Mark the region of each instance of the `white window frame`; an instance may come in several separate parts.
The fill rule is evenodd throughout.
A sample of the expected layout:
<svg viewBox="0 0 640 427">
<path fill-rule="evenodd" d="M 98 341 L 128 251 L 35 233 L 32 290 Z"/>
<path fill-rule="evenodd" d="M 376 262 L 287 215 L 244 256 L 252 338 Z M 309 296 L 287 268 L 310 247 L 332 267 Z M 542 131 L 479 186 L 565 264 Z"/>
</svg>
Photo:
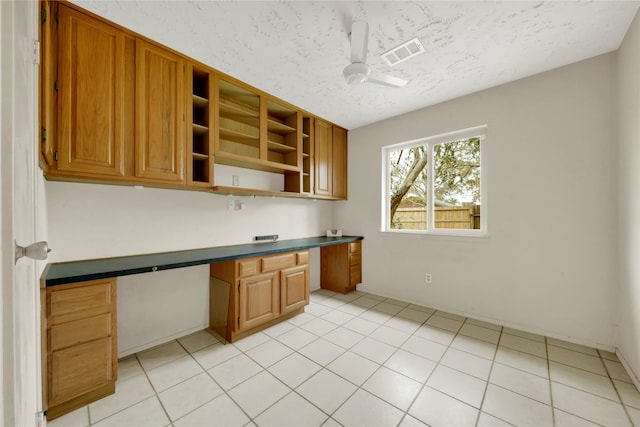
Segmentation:
<svg viewBox="0 0 640 427">
<path fill-rule="evenodd" d="M 487 132 L 487 126 L 483 125 L 456 131 L 385 146 L 382 147 L 382 168 L 383 178 L 382 187 L 381 232 L 397 234 L 434 235 L 488 237 L 487 221 L 488 217 L 487 188 L 487 160 L 486 156 Z M 480 221 L 480 229 L 439 229 L 434 228 L 433 178 L 434 174 L 433 165 L 433 146 L 439 144 L 470 138 L 473 137 L 480 137 L 480 159 L 481 164 L 480 175 L 480 204 L 481 208 Z M 428 158 L 427 165 L 428 170 L 427 179 L 428 196 L 427 211 L 427 230 L 394 229 L 390 228 L 390 186 L 389 153 L 401 149 L 406 149 L 421 145 L 425 145 Z"/>
</svg>

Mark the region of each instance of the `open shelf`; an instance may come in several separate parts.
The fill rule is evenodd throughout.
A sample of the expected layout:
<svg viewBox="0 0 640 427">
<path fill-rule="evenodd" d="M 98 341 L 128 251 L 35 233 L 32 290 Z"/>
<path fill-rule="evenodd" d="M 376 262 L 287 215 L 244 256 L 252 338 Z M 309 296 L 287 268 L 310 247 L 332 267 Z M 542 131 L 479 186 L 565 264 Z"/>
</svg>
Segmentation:
<svg viewBox="0 0 640 427">
<path fill-rule="evenodd" d="M 198 95 L 194 94 L 192 96 L 193 102 L 193 106 L 196 108 L 207 108 L 209 104 L 209 100 L 208 99 Z"/>
<path fill-rule="evenodd" d="M 213 82 L 210 73 L 190 66 L 191 72 L 191 96 L 192 102 L 191 115 L 190 119 L 192 123 L 190 139 L 191 141 L 190 148 L 191 154 L 188 165 L 188 177 L 189 181 L 192 185 L 203 186 L 208 186 L 212 185 L 212 168 L 213 164 L 212 153 L 212 136 L 209 129 L 211 122 L 211 109 L 210 101 L 212 94 L 212 88 Z"/>
<path fill-rule="evenodd" d="M 208 130 L 209 131 L 208 127 L 195 123 L 193 123 L 192 126 L 194 135 L 204 135 L 208 134 Z"/>
<path fill-rule="evenodd" d="M 306 198 L 310 195 L 298 193 L 285 191 L 274 191 L 244 188 L 237 187 L 217 186 L 213 186 L 211 191 L 218 194 L 240 196 L 274 197 Z"/>
<path fill-rule="evenodd" d="M 294 132 L 297 132 L 295 128 L 272 118 L 267 119 L 268 128 L 270 132 L 275 132 L 284 135 Z"/>
<path fill-rule="evenodd" d="M 288 153 L 295 152 L 296 148 L 288 145 L 273 141 L 269 140 L 268 143 L 268 147 L 269 151 L 272 151 L 280 153 Z"/>
<path fill-rule="evenodd" d="M 209 155 L 195 152 L 193 152 L 192 155 L 193 159 L 196 160 L 209 160 Z"/>
<path fill-rule="evenodd" d="M 222 96 L 220 96 L 219 105 L 220 115 L 222 116 L 231 117 L 235 116 L 244 117 L 252 117 L 256 118 L 259 117 L 259 110 L 232 100 Z"/>
</svg>

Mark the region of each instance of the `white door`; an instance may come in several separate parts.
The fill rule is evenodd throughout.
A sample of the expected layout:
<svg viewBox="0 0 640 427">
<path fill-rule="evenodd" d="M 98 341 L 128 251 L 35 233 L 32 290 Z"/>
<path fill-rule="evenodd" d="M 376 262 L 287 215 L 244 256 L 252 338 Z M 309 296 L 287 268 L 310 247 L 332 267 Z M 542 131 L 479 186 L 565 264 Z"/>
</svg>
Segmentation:
<svg viewBox="0 0 640 427">
<path fill-rule="evenodd" d="M 0 404 L 0 424 L 7 426 L 32 426 L 38 424 L 42 405 L 41 393 L 39 288 L 38 277 L 43 264 L 27 258 L 21 258 L 14 266 L 14 241 L 21 245 L 26 246 L 44 237 L 43 215 L 36 210 L 42 198 L 42 175 L 38 168 L 37 95 L 37 77 L 38 67 L 34 59 L 34 44 L 38 37 L 38 1 L 0 1 L 0 51 L 1 55 L 0 82 L 0 130 L 2 137 L 0 156 L 0 170 L 1 180 L 0 191 L 2 271 L 1 276 L 2 290 L 0 312 L 2 350 L 0 354 L 0 374 L 2 381 Z"/>
</svg>

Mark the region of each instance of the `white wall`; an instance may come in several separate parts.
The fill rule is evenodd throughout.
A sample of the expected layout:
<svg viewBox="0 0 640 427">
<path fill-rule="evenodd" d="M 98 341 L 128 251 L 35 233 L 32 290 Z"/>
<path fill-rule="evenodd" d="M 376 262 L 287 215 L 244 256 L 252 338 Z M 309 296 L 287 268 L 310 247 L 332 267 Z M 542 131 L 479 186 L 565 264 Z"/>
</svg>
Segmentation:
<svg viewBox="0 0 640 427">
<path fill-rule="evenodd" d="M 326 229 L 333 227 L 332 202 L 279 198 L 263 198 L 233 197 L 246 204 L 246 210 L 227 211 L 229 197 L 201 192 L 146 188 L 139 190 L 130 187 L 46 181 L 46 186 L 51 262 L 118 256 L 247 243 L 251 242 L 254 235 L 279 234 L 280 240 L 323 235 Z M 206 327 L 208 322 L 208 265 L 124 277 L 118 280 L 118 327 L 119 355 L 123 356 Z M 310 284 L 313 289 L 319 287 L 319 250 L 312 250 Z"/>
<path fill-rule="evenodd" d="M 616 243 L 614 148 L 611 119 L 611 81 L 615 56 L 608 54 L 364 127 L 349 132 L 349 201 L 336 204 L 334 224 L 352 234 L 363 234 L 363 290 L 598 347 L 612 349 L 614 344 L 612 323 L 616 277 L 615 259 Z M 381 179 L 381 146 L 471 127 L 488 124 L 485 159 L 488 194 L 488 238 L 389 235 L 380 232 Z M 433 285 L 424 285 L 424 272 L 432 273 Z"/>
<path fill-rule="evenodd" d="M 617 54 L 617 103 L 618 174 L 619 242 L 619 288 L 617 304 L 617 343 L 619 356 L 628 369 L 634 371 L 636 385 L 640 387 L 640 328 L 640 225 L 638 221 L 640 214 L 640 41 L 640 15 L 637 15 L 626 35 Z"/>
</svg>

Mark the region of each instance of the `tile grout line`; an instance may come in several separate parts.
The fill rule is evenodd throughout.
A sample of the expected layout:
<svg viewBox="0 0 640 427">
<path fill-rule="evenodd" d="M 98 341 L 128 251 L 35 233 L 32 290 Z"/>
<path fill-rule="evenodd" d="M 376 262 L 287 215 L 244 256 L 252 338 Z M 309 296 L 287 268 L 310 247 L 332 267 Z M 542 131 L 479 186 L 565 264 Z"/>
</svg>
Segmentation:
<svg viewBox="0 0 640 427">
<path fill-rule="evenodd" d="M 632 419 L 626 404 L 624 403 L 621 395 L 612 377 L 608 367 L 604 361 L 600 352 L 596 350 L 598 354 L 600 360 L 604 368 L 607 373 L 609 380 L 613 387 L 615 391 L 621 405 L 626 415 L 632 426 L 634 425 L 633 419 Z"/>
<path fill-rule="evenodd" d="M 370 392 L 362 387 L 368 380 L 384 366 L 384 361 L 381 365 L 374 361 L 371 362 L 375 363 L 379 365 L 360 385 L 357 385 L 333 371 L 327 367 L 324 368 L 348 382 L 356 386 L 356 388 L 330 415 L 330 419 L 339 422 L 333 418 L 334 414 L 352 397 L 360 390 L 366 393 L 368 393 L 388 404 L 397 409 L 403 412 L 403 416 L 400 418 L 400 422 L 405 418 L 408 412 L 408 409 L 405 411 L 399 408 L 395 405 Z M 364 337 L 351 347 L 345 351 L 350 352 L 357 344 L 361 342 L 366 338 L 371 337 L 373 340 L 389 345 L 370 336 L 373 333 L 386 323 L 378 324 L 377 328 Z M 363 314 L 372 309 L 379 304 L 387 300 L 388 298 L 383 299 L 375 305 L 368 308 L 357 316 L 353 318 L 358 318 Z M 397 345 L 395 350 L 390 356 L 385 359 L 385 362 L 391 358 L 401 347 Z M 426 320 L 421 323 L 419 327 L 423 325 L 433 314 L 432 312 Z M 403 342 L 403 343 L 407 341 L 413 334 L 410 334 Z M 359 356 L 371 361 L 371 360 L 367 358 L 356 353 L 353 353 Z M 387 321 L 396 316 L 397 314 L 388 319 Z M 408 307 L 410 305 L 408 304 L 404 308 Z M 364 318 L 361 320 L 369 320 Z M 413 401 L 412 402 L 408 408 L 410 408 Z M 351 301 L 352 303 L 355 299 Z M 360 332 L 352 331 L 358 333 Z M 336 308 L 338 310 L 340 309 Z"/>
<path fill-rule="evenodd" d="M 452 344 L 457 337 L 461 336 L 483 342 L 492 343 L 483 339 L 473 336 L 467 335 L 461 331 L 466 324 L 470 324 L 483 328 L 483 326 L 468 322 L 470 319 L 465 317 L 457 331 L 437 361 L 429 359 L 424 359 L 435 363 L 433 368 L 405 411 L 374 393 L 367 390 L 362 386 L 384 367 L 402 376 L 415 381 L 413 378 L 389 368 L 384 365 L 389 359 L 399 352 L 407 341 L 413 337 L 421 338 L 427 341 L 442 345 L 441 343 L 415 334 L 426 325 L 429 320 L 438 315 L 439 310 L 434 310 L 410 333 L 402 329 L 397 329 L 386 324 L 392 319 L 396 318 L 411 321 L 417 323 L 414 319 L 397 316 L 402 311 L 411 307 L 410 303 L 401 302 L 407 305 L 400 305 L 387 302 L 391 298 L 384 298 L 376 301 L 376 304 L 368 307 L 356 304 L 353 302 L 368 295 L 365 293 L 347 301 L 336 298 L 336 301 L 343 303 L 338 306 L 333 307 L 324 305 L 317 301 L 312 303 L 321 305 L 330 310 L 320 316 L 313 314 L 307 313 L 314 318 L 300 324 L 289 323 L 293 326 L 290 330 L 297 329 L 308 333 L 314 336 L 313 340 L 296 349 L 278 340 L 278 337 L 288 332 L 288 331 L 283 332 L 279 335 L 273 336 L 266 334 L 269 340 L 264 342 L 274 341 L 290 349 L 292 353 L 280 358 L 275 362 L 267 366 L 263 366 L 246 353 L 247 352 L 265 343 L 261 343 L 245 350 L 246 351 L 234 346 L 240 353 L 215 365 L 210 368 L 211 369 L 241 354 L 247 357 L 261 368 L 260 372 L 231 387 L 235 388 L 265 371 L 285 386 L 289 391 L 254 417 L 248 415 L 243 407 L 239 405 L 215 379 L 204 366 L 199 363 L 190 351 L 177 339 L 175 340 L 178 344 L 214 382 L 222 391 L 222 393 L 193 409 L 180 417 L 177 421 L 196 411 L 224 394 L 236 404 L 249 420 L 248 424 L 253 423 L 256 418 L 272 408 L 284 399 L 291 396 L 292 392 L 319 410 L 323 414 L 329 416 L 322 423 L 326 423 L 330 420 L 340 424 L 340 423 L 332 417 L 342 407 L 360 390 L 381 400 L 402 412 L 399 423 L 400 425 L 410 415 L 409 412 L 411 408 L 415 403 L 419 395 L 428 387 L 453 399 L 464 404 L 475 408 L 474 406 L 446 393 L 432 387 L 427 384 L 437 368 L 441 366 L 463 373 L 472 377 L 477 378 L 476 376 L 446 365 L 441 364 L 445 354 L 452 348 Z M 326 370 L 346 381 L 356 386 L 354 392 L 344 399 L 338 407 L 330 414 L 320 408 L 296 391 L 296 388 L 303 384 L 319 372 Z M 349 348 L 345 348 L 332 342 L 333 341 L 326 340 L 343 350 L 342 354 L 324 365 L 318 363 L 300 352 L 304 348 L 321 339 L 326 339 L 325 336 L 338 328 L 343 328 L 351 332 L 361 335 L 363 338 L 359 340 Z M 269 368 L 293 354 L 296 354 L 307 359 L 320 366 L 319 370 L 308 377 L 295 387 L 290 386 L 277 376 L 269 371 Z M 376 363 L 378 367 L 358 385 L 357 385 L 340 375 L 330 370 L 327 366 L 346 353 L 351 353 Z M 367 338 L 394 348 L 388 357 L 387 356 L 381 364 L 353 351 L 353 348 Z M 354 317 L 348 321 L 359 318 L 377 325 L 372 331 L 366 334 L 345 327 L 344 324 L 348 322 L 337 324 L 321 317 L 336 310 Z M 552 413 L 552 421 L 555 426 L 557 422 L 555 416 L 556 409 L 562 412 L 566 412 L 555 407 L 552 389 L 552 381 L 550 371 L 550 366 L 551 360 L 549 356 L 549 347 L 551 346 L 560 348 L 564 350 L 578 353 L 584 355 L 594 357 L 593 355 L 549 342 L 548 337 L 544 336 L 544 340 L 546 361 L 550 398 L 551 399 L 550 406 Z M 488 376 L 485 383 L 485 387 L 479 407 L 475 425 L 479 424 L 489 384 L 491 384 L 490 380 L 495 364 L 500 362 L 496 362 L 497 352 L 500 347 L 500 342 L 505 334 L 512 335 L 505 331 L 505 327 L 500 325 L 500 330 L 498 341 L 495 345 Z M 390 304 L 396 305 L 402 309 L 394 314 L 381 310 L 376 310 L 383 314 L 391 316 L 382 323 L 361 317 L 364 313 L 375 311 L 375 307 L 386 302 Z M 396 332 L 405 334 L 406 332 L 407 336 L 400 344 L 390 344 L 372 336 L 375 332 L 379 330 L 382 326 L 386 326 Z M 618 399 L 617 403 L 621 404 L 628 420 L 633 424 L 633 421 L 627 407 L 622 400 L 622 397 L 607 366 L 601 353 L 596 350 L 598 358 L 605 369 L 606 374 L 615 391 Z M 330 323 L 335 327 L 330 330 L 319 335 L 302 327 L 306 323 L 316 319 L 320 319 Z M 148 372 L 142 364 L 136 352 L 135 359 L 145 375 L 145 376 L 161 406 L 171 425 L 175 422 L 170 418 L 166 408 L 160 399 L 158 391 L 151 381 Z M 94 425 L 126 410 L 146 400 L 152 396 L 149 396 L 122 409 L 102 419 L 92 423 L 89 405 L 86 405 L 87 414 L 89 425 Z M 348 312 L 340 310 L 340 307 L 352 304 L 365 310 L 356 315 L 354 315 Z M 577 390 L 598 397 L 615 402 L 614 400 L 606 398 L 594 393 L 580 389 L 568 384 L 558 383 Z M 588 370 L 561 362 L 553 362 L 595 375 L 601 375 Z M 513 351 L 535 357 L 540 357 L 531 353 L 510 347 L 504 347 Z M 538 400 L 501 386 L 495 385 L 518 395 L 540 402 Z M 198 375 L 203 372 L 199 373 L 170 386 L 167 390 L 185 382 Z M 524 336 L 514 335 L 520 338 L 525 339 L 530 341 L 541 342 Z M 455 349 L 461 352 L 479 357 L 477 354 L 463 350 Z M 451 332 L 453 331 L 445 329 L 432 325 L 428 326 L 441 330 Z M 204 346 L 193 353 L 217 344 L 218 343 Z M 513 367 L 515 369 L 533 375 L 537 375 L 522 369 Z M 407 351 L 409 353 L 422 358 L 423 355 Z M 568 414 L 587 420 L 581 416 L 569 413 Z M 174 362 L 172 361 L 153 368 L 153 369 Z M 334 295 L 321 300 L 334 298 Z M 490 328 L 484 329 L 495 330 Z M 446 316 L 439 316 L 446 318 Z"/>
<path fill-rule="evenodd" d="M 501 327 L 499 334 L 498 341 L 496 342 L 496 346 L 491 363 L 490 369 L 487 377 L 483 395 L 481 400 L 475 425 L 477 427 L 480 421 L 480 417 L 482 416 L 484 404 L 486 396 L 494 366 L 496 362 L 495 361 L 497 354 L 500 342 L 502 338 L 504 327 Z"/>
<path fill-rule="evenodd" d="M 549 346 L 548 342 L 547 337 L 544 337 L 545 350 L 548 381 L 549 392 L 552 420 L 553 426 L 556 426 L 555 413 L 555 405 L 553 395 L 552 383 L 550 367 Z"/>
<path fill-rule="evenodd" d="M 440 364 L 444 356 L 451 347 L 451 345 L 455 339 L 457 337 L 462 326 L 466 321 L 467 317 L 460 327 L 444 350 L 438 361 L 434 361 L 435 363 L 434 367 L 425 380 L 422 386 L 408 407 L 407 411 L 405 412 L 405 416 L 400 420 L 402 421 L 408 414 L 410 417 L 409 411 L 415 403 L 419 396 L 424 391 L 427 386 L 429 389 L 434 390 L 445 395 L 465 404 L 471 406 L 467 403 L 455 397 L 449 395 L 428 385 L 427 383 L 433 374 Z M 435 316 L 438 310 L 436 310 L 426 319 L 421 326 L 426 324 L 426 322 L 434 316 Z M 444 345 L 439 343 L 437 344 Z M 434 342 L 434 341 L 428 340 Z"/>
</svg>

